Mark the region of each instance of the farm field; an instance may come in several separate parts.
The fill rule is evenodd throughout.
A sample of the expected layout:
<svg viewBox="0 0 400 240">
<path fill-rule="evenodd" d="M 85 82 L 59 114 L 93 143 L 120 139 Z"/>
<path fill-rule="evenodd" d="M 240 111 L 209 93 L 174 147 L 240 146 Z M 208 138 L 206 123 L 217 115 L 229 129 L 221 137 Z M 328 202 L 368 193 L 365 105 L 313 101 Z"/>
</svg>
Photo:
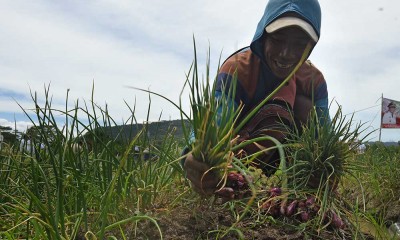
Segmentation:
<svg viewBox="0 0 400 240">
<path fill-rule="evenodd" d="M 290 181 L 287 189 L 283 189 L 289 202 L 293 200 L 304 201 L 313 196 L 318 209 L 312 211 L 308 208 L 309 218 L 303 218 L 298 206 L 292 214 L 273 213 L 266 203 L 282 203 L 284 198 L 271 199 L 271 190 L 282 183 L 282 175 L 276 174 L 268 178 L 252 167 L 246 174 L 251 175 L 252 193 L 244 194 L 243 198 L 225 202 L 218 197 L 203 198 L 192 190 L 180 164 L 181 154 L 184 142 L 176 124 L 154 130 L 151 138 L 146 132 L 150 128 L 145 124 L 136 129 L 131 125 L 132 133 L 129 138 L 121 138 L 121 134 L 127 134 L 126 129 L 113 136 L 107 135 L 105 129 L 116 125 L 106 111 L 94 106 L 90 109 L 78 107 L 62 113 L 68 123 L 63 129 L 57 126 L 51 104 L 48 102 L 38 110 L 33 140 L 33 152 L 17 146 L 4 144 L 0 153 L 0 239 L 7 239 L 392 239 L 388 227 L 400 217 L 400 146 L 387 147 L 380 144 L 367 145 L 367 149 L 362 153 L 353 150 L 347 155 L 346 164 L 351 166 L 343 175 L 329 199 L 324 199 L 319 191 L 312 193 L 290 188 Z M 326 204 L 325 215 L 335 212 L 340 219 L 339 225 L 332 217 L 320 217 Z M 88 123 L 79 122 L 78 114 L 84 113 Z M 159 137 L 155 132 L 162 133 Z"/>
<path fill-rule="evenodd" d="M 360 147 L 369 136 L 363 124 L 354 124 L 352 116 L 343 115 L 340 107 L 327 124 L 320 124 L 315 112 L 311 115 L 308 123 L 289 131 L 287 142 L 283 144 L 276 141 L 276 149 L 280 152 L 276 171 L 267 177 L 260 169 L 254 167 L 254 160 L 265 148 L 250 156 L 240 154 L 240 148 L 253 141 L 274 140 L 269 135 L 235 144 L 238 131 L 245 123 L 245 119 L 238 123 L 234 117 L 240 109 L 233 111 L 225 101 L 216 102 L 209 72 L 205 73 L 205 82 L 198 79 L 196 59 L 185 84 L 190 91 L 191 114 L 183 113 L 181 106 L 156 93 L 145 90 L 137 89 L 162 98 L 171 103 L 181 111 L 181 119 L 168 122 L 150 122 L 148 115 L 146 121 L 138 123 L 134 106 L 126 106 L 131 116 L 121 126 L 110 116 L 107 107 L 103 108 L 92 101 L 81 105 L 76 101 L 72 108 L 67 98 L 65 109 L 53 109 L 49 89 L 45 89 L 45 96 L 40 100 L 35 92 L 32 96 L 33 108 L 26 113 L 33 125 L 22 136 L 21 140 L 2 144 L 0 154 L 0 239 L 365 239 L 396 239 L 395 232 L 389 230 L 400 217 L 400 146 L 385 146 L 380 143 L 365 143 L 366 148 L 361 151 Z M 193 190 L 182 167 L 183 151 L 190 144 L 193 156 L 211 166 L 209 172 L 220 177 L 224 191 L 206 198 Z M 219 125 L 215 120 L 221 106 L 226 107 L 218 117 Z M 191 129 L 197 141 L 190 141 Z M 272 93 L 260 105 L 265 104 Z M 284 85 L 290 76 L 279 85 Z"/>
</svg>

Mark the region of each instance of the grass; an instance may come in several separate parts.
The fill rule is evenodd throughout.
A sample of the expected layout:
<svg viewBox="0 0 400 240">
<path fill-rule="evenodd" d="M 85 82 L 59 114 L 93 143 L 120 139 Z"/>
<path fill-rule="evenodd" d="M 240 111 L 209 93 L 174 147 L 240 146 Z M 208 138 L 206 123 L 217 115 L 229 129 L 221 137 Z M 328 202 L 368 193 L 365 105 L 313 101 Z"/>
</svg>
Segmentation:
<svg viewBox="0 0 400 240">
<path fill-rule="evenodd" d="M 101 107 L 92 102 L 74 102 L 72 109 L 67 91 L 65 109 L 53 109 L 50 94 L 50 89 L 46 87 L 44 96 L 38 97 L 36 93 L 32 93 L 32 108 L 25 111 L 36 115 L 30 119 L 34 125 L 29 135 L 34 140 L 35 154 L 19 150 L 18 146 L 5 145 L 0 152 L 0 239 L 9 239 L 178 239 L 258 239 L 268 234 L 272 239 L 280 237 L 322 239 L 387 239 L 387 228 L 400 213 L 393 208 L 400 207 L 398 182 L 400 177 L 399 147 L 388 148 L 380 145 L 371 145 L 364 154 L 357 153 L 351 144 L 360 133 L 360 125 L 353 126 L 353 120 L 344 118 L 339 110 L 332 120 L 334 130 L 318 129 L 316 124 L 312 123 L 302 130 L 304 135 L 294 135 L 290 144 L 279 147 L 282 151 L 291 148 L 294 155 L 286 156 L 292 161 L 277 174 L 267 179 L 258 169 L 245 167 L 239 159 L 232 158 L 231 164 L 253 179 L 252 183 L 253 195 L 247 198 L 223 203 L 216 196 L 205 200 L 192 191 L 179 163 L 183 140 L 178 138 L 173 127 L 157 138 L 148 138 L 146 124 L 136 133 L 120 132 L 114 137 L 107 134 L 107 129 L 117 125 L 116 121 L 110 116 L 107 107 Z M 341 179 L 334 196 L 322 188 L 318 188 L 317 202 L 335 199 L 325 208 L 333 210 L 350 223 L 343 229 L 334 228 L 320 219 L 302 221 L 297 213 L 293 217 L 267 214 L 262 207 L 266 200 L 272 201 L 268 194 L 271 187 L 281 185 L 286 172 L 287 180 L 286 199 L 305 198 L 315 193 L 306 187 L 306 180 L 320 163 L 326 171 L 319 185 L 324 187 L 332 175 Z M 236 128 L 221 129 L 221 137 L 214 138 L 201 122 L 193 123 L 205 139 L 211 138 L 212 145 L 232 151 L 235 146 L 230 144 L 235 135 Z M 212 80 L 208 71 L 205 79 L 198 79 L 196 63 L 191 74 L 187 74 L 186 85 L 195 93 L 207 92 L 212 98 L 213 86 L 206 84 Z M 198 120 L 209 114 L 201 104 L 205 100 L 192 98 L 193 111 L 199 111 Z M 136 124 L 135 105 L 127 104 L 127 109 L 132 115 L 124 124 Z M 144 151 L 134 152 L 134 146 L 150 149 L 154 157 L 144 161 Z M 213 105 L 214 112 L 207 119 L 213 123 L 218 105 Z M 182 113 L 182 119 L 191 120 L 194 115 L 192 111 L 192 115 Z M 128 141 L 120 141 L 120 135 L 130 136 Z M 322 161 L 312 165 L 307 159 Z M 290 172 L 301 167 L 309 170 Z M 282 201 L 283 197 L 276 197 L 273 201 Z M 340 159 L 340 164 L 330 162 Z M 221 159 L 216 158 L 215 167 Z M 149 91 L 149 110 L 151 100 Z M 225 121 L 236 121 L 232 118 Z"/>
</svg>

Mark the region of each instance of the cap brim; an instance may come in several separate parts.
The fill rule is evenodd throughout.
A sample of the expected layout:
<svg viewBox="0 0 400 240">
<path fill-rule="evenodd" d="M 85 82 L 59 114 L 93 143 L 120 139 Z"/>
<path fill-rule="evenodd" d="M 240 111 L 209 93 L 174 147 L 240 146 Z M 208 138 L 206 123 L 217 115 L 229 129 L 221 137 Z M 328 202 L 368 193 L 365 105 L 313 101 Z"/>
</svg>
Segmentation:
<svg viewBox="0 0 400 240">
<path fill-rule="evenodd" d="M 311 38 L 314 42 L 317 42 L 319 38 L 313 27 L 309 23 L 302 19 L 294 17 L 288 16 L 289 17 L 285 17 L 279 18 L 274 21 L 268 25 L 265 29 L 267 33 L 272 33 L 280 29 L 291 26 L 297 26 L 303 29 Z"/>
</svg>

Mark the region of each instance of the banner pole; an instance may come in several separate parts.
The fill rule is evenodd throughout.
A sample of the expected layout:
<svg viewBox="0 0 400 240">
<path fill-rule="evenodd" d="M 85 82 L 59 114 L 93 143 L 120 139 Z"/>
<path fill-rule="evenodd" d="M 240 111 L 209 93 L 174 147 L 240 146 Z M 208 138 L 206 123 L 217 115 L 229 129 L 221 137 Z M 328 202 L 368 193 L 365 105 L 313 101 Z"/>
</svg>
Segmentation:
<svg viewBox="0 0 400 240">
<path fill-rule="evenodd" d="M 379 116 L 380 114 L 380 125 L 379 138 L 379 142 L 381 142 L 381 138 L 382 126 L 382 119 L 383 103 L 383 94 L 382 92 L 381 101 L 381 108 Z"/>
</svg>

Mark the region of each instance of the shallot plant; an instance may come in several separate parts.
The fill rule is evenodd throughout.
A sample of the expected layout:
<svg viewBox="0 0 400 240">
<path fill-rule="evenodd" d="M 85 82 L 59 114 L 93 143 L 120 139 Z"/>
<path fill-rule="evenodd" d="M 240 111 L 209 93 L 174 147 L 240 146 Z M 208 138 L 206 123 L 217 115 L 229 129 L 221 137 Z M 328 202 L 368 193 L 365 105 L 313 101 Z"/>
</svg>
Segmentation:
<svg viewBox="0 0 400 240">
<path fill-rule="evenodd" d="M 300 61 L 290 75 L 270 94 L 239 122 L 238 118 L 241 112 L 243 106 L 241 105 L 234 107 L 233 100 L 235 98 L 237 77 L 234 73 L 230 86 L 222 86 L 222 96 L 216 97 L 216 90 L 215 79 L 210 76 L 210 66 L 209 53 L 207 59 L 205 78 L 200 79 L 198 68 L 196 45 L 194 40 L 194 60 L 181 93 L 189 85 L 190 95 L 191 114 L 186 114 L 182 107 L 182 99 L 181 97 L 179 105 L 162 95 L 148 90 L 132 87 L 133 88 L 153 94 L 163 98 L 171 103 L 180 110 L 182 121 L 189 120 L 191 129 L 182 124 L 186 136 L 193 136 L 186 139 L 187 145 L 190 148 L 194 158 L 205 163 L 210 167 L 210 171 L 215 171 L 220 173 L 223 182 L 222 187 L 225 185 L 229 171 L 234 170 L 244 173 L 246 168 L 243 164 L 245 160 L 236 158 L 234 153 L 247 145 L 258 141 L 269 140 L 273 141 L 277 144 L 276 148 L 282 153 L 281 161 L 284 165 L 283 150 L 282 145 L 276 140 L 269 136 L 265 136 L 237 143 L 238 133 L 249 120 L 291 79 L 293 75 L 301 65 L 309 54 L 312 45 L 307 46 Z M 254 154 L 246 157 L 247 163 L 263 152 L 272 149 L 260 149 L 260 152 Z M 209 84 L 212 80 L 214 84 Z"/>
<path fill-rule="evenodd" d="M 128 239 L 140 237 L 141 233 L 137 233 L 139 222 L 148 222 L 154 224 L 162 240 L 162 232 L 149 210 L 160 202 L 164 202 L 165 198 L 175 200 L 176 195 L 172 194 L 173 182 L 181 178 L 180 165 L 171 163 L 178 152 L 178 148 L 174 140 L 172 131 L 168 130 L 161 146 L 147 137 L 147 127 L 134 132 L 135 111 L 130 108 L 132 116 L 124 123 L 126 127 L 131 120 L 131 129 L 116 131 L 118 136 L 109 135 L 112 128 L 117 127 L 116 121 L 110 116 L 108 110 L 96 105 L 92 97 L 90 106 L 79 107 L 78 100 L 71 109 L 67 95 L 64 109 L 53 107 L 48 86 L 45 90 L 44 102 L 36 94 L 32 94 L 33 109 L 23 109 L 33 125 L 34 134 L 32 134 L 34 152 L 21 149 L 0 150 L 0 214 L 0 239 L 102 239 L 129 234 L 135 230 L 135 236 L 121 238 Z M 140 146 L 151 149 L 156 155 L 156 160 L 144 160 L 142 152 L 133 152 L 134 146 Z M 129 135 L 125 143 L 118 137 L 123 134 Z M 155 131 L 159 138 L 159 133 Z"/>
<path fill-rule="evenodd" d="M 307 199 L 313 203 L 305 205 L 313 206 L 312 210 L 302 211 L 300 213 L 309 215 L 301 218 L 310 220 L 310 212 L 322 228 L 330 225 L 336 228 L 342 228 L 346 227 L 343 218 L 347 217 L 347 206 L 341 201 L 337 191 L 340 181 L 345 174 L 351 176 L 353 172 L 361 167 L 356 164 L 352 160 L 357 149 L 371 133 L 365 133 L 366 129 L 362 123 L 354 123 L 352 114 L 349 118 L 342 114 L 342 109 L 340 106 L 331 121 L 327 118 L 322 124 L 315 110 L 311 113 L 309 122 L 301 126 L 301 130 L 296 128 L 290 131 L 289 143 L 286 149 L 288 154 L 288 166 L 284 171 L 293 196 L 299 198 Z"/>
<path fill-rule="evenodd" d="M 343 114 L 340 105 L 332 120 L 325 119 L 322 125 L 316 111 L 312 111 L 308 124 L 303 124 L 300 130 L 296 128 L 290 131 L 289 143 L 287 148 L 289 165 L 286 170 L 292 189 L 306 189 L 313 188 L 319 190 L 326 187 L 333 189 L 337 186 L 338 182 L 343 175 L 356 167 L 350 160 L 353 154 L 371 133 L 364 134 L 365 130 L 362 123 L 358 123 L 354 125 L 353 114 L 349 119 Z"/>
</svg>

